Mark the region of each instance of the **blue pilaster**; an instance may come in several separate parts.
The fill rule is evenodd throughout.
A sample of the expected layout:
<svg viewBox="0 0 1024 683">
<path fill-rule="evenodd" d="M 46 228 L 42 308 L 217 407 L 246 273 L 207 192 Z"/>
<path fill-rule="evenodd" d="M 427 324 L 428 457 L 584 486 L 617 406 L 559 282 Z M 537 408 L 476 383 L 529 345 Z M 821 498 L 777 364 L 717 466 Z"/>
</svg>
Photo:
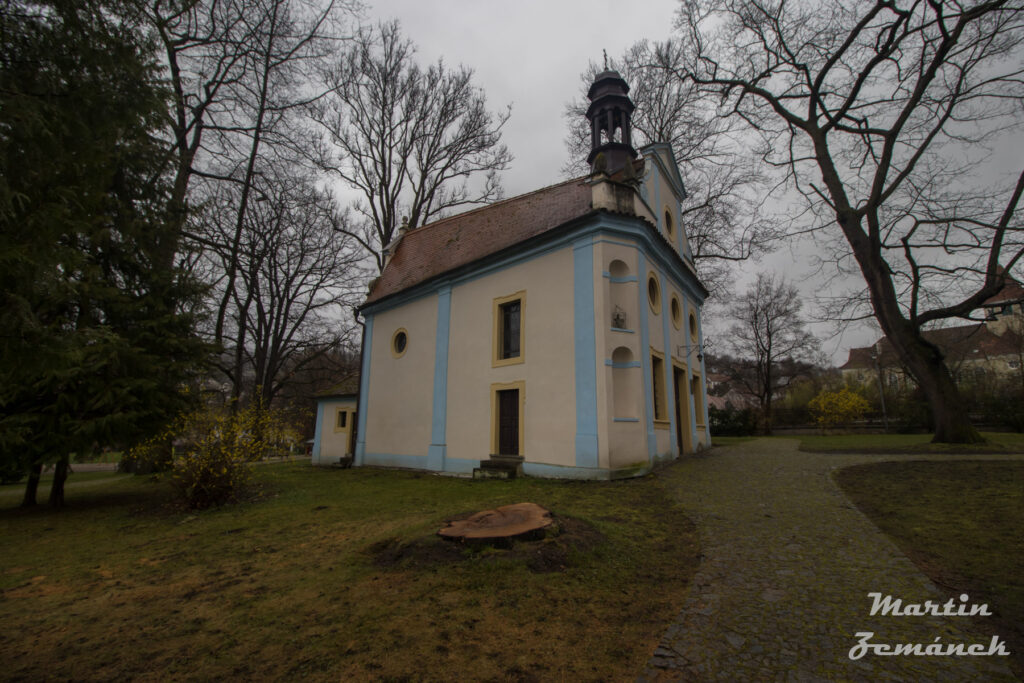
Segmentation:
<svg viewBox="0 0 1024 683">
<path fill-rule="evenodd" d="M 451 301 L 451 287 L 447 286 L 438 291 L 438 305 L 432 411 L 431 443 L 428 450 L 428 469 L 442 472 L 445 468 L 446 452 L 447 388 Z"/>
<path fill-rule="evenodd" d="M 314 442 L 312 449 L 312 463 L 317 464 L 320 462 L 322 438 L 322 431 L 324 427 L 324 403 L 321 399 L 317 404 L 316 423 L 315 427 Z"/>
<path fill-rule="evenodd" d="M 597 468 L 599 460 L 597 425 L 597 385 L 596 370 L 597 366 L 595 326 L 594 259 L 594 250 L 592 237 L 588 235 L 574 243 L 574 316 L 576 420 L 576 432 L 575 443 L 576 451 L 575 466 Z"/>
<path fill-rule="evenodd" d="M 367 415 L 369 411 L 369 388 L 374 316 L 367 314 L 364 326 L 364 333 L 359 398 L 357 409 L 358 415 L 358 428 L 356 450 L 354 457 L 354 465 L 359 466 L 364 463 L 366 451 L 366 433 Z"/>
<path fill-rule="evenodd" d="M 649 323 L 647 296 L 647 262 L 643 253 L 638 250 L 638 275 L 641 279 L 638 289 L 638 308 L 640 316 L 640 328 L 641 338 L 640 353 L 643 377 L 645 420 L 647 436 L 649 461 L 653 462 L 657 447 L 657 443 L 654 428 L 652 372 L 650 354 Z"/>
<path fill-rule="evenodd" d="M 670 303 L 672 293 L 667 280 L 663 288 L 661 300 L 662 308 L 661 314 L 663 331 L 663 347 L 665 355 L 665 361 L 663 365 L 665 376 L 663 380 L 666 394 L 666 402 L 670 425 L 670 453 L 680 453 L 677 435 L 676 424 L 678 420 L 676 412 L 673 382 L 674 373 L 672 362 L 672 351 L 670 325 Z"/>
</svg>

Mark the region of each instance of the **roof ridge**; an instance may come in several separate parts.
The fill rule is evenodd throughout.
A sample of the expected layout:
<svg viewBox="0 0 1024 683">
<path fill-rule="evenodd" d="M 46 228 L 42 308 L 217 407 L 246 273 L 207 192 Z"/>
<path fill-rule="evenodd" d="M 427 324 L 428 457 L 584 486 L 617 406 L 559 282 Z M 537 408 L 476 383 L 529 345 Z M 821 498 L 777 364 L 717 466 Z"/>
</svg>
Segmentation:
<svg viewBox="0 0 1024 683">
<path fill-rule="evenodd" d="M 514 196 L 498 200 L 494 202 L 462 212 L 447 216 L 418 227 L 411 230 L 409 234 L 413 234 L 445 223 L 455 219 L 460 219 L 485 210 L 500 206 L 504 204 L 565 185 L 583 180 L 590 176 L 585 175 L 576 177 L 531 191 L 522 193 Z"/>
</svg>

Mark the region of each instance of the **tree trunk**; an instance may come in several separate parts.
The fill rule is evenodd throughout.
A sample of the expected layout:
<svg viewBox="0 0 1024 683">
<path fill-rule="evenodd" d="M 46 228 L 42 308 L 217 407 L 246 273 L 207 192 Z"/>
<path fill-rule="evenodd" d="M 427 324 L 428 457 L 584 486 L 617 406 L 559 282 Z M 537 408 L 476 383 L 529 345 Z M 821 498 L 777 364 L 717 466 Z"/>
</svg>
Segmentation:
<svg viewBox="0 0 1024 683">
<path fill-rule="evenodd" d="M 37 504 L 37 492 L 42 470 L 42 463 L 35 463 L 30 468 L 24 496 L 21 507 L 31 507 Z"/>
<path fill-rule="evenodd" d="M 962 444 L 983 443 L 984 439 L 971 423 L 961 395 L 943 359 L 941 352 L 911 328 L 889 332 L 888 336 L 904 365 L 908 368 L 927 398 L 932 413 L 935 431 L 932 443 L 955 443 Z"/>
<path fill-rule="evenodd" d="M 61 508 L 65 505 L 64 488 L 65 482 L 67 478 L 69 463 L 69 455 L 65 453 L 55 465 L 54 474 L 49 501 L 50 506 L 56 508 Z"/>
</svg>

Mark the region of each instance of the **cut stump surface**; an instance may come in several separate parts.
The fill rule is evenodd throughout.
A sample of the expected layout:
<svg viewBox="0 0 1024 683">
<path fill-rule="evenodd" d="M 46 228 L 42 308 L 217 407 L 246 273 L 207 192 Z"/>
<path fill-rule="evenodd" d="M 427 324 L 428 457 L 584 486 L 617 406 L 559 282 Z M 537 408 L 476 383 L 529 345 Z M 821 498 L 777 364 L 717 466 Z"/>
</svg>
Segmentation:
<svg viewBox="0 0 1024 683">
<path fill-rule="evenodd" d="M 437 534 L 446 539 L 462 541 L 483 541 L 513 539 L 541 533 L 554 522 L 550 511 L 533 503 L 518 503 L 476 513 L 467 519 L 449 522 L 447 526 L 439 530 Z"/>
</svg>

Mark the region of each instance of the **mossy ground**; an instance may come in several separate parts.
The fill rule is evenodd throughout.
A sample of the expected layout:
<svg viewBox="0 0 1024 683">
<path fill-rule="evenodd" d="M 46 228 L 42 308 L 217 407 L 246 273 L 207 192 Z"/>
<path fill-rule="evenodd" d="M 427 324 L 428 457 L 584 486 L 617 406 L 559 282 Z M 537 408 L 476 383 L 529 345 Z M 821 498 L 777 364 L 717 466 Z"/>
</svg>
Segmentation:
<svg viewBox="0 0 1024 683">
<path fill-rule="evenodd" d="M 987 603 L 996 615 L 983 619 L 994 623 L 1014 655 L 1016 675 L 1024 677 L 1024 533 L 1024 461 L 967 460 L 882 462 L 854 466 L 839 471 L 835 479 L 847 495 L 883 531 L 891 537 L 931 580 L 954 597 L 967 593 L 972 604 Z"/>
<path fill-rule="evenodd" d="M 944 454 L 1024 453 L 1024 434 L 1001 432 L 987 432 L 982 434 L 987 442 L 983 444 L 962 445 L 954 444 L 932 444 L 932 434 L 856 434 L 810 435 L 800 436 L 800 450 L 809 452 L 905 454 Z"/>
<path fill-rule="evenodd" d="M 591 680 L 631 679 L 640 670 L 681 605 L 699 556 L 694 528 L 655 476 L 614 482 L 478 481 L 374 469 L 331 470 L 290 463 L 255 468 L 259 488 L 250 501 L 194 514 L 173 506 L 167 484 L 129 475 L 71 476 L 65 510 L 18 510 L 18 494 L 0 495 L 0 590 L 0 655 L 7 677 L 19 679 L 340 679 Z M 458 548 L 433 536 L 447 518 L 525 500 L 550 508 L 560 521 L 561 535 L 507 549 Z"/>
</svg>

